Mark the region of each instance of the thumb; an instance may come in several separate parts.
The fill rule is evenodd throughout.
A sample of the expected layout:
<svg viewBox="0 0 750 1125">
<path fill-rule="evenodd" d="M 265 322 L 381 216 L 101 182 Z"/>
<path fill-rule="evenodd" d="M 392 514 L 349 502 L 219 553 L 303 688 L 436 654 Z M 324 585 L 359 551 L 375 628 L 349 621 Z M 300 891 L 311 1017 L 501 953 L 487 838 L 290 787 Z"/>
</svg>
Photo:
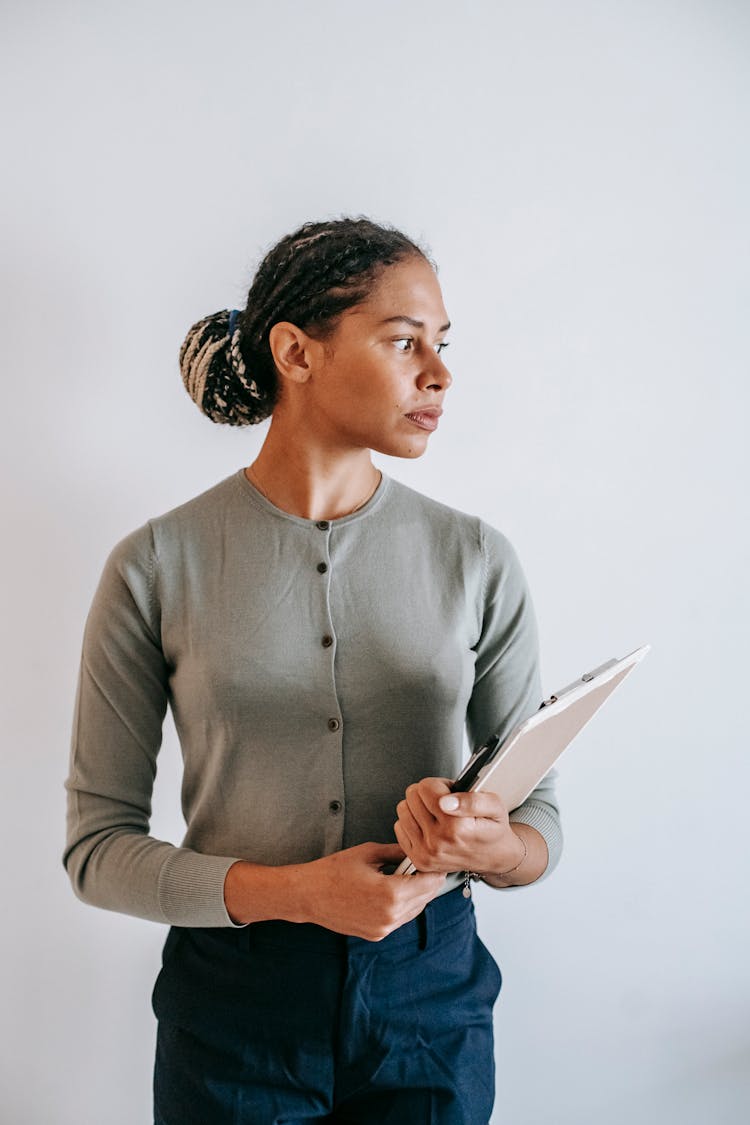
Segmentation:
<svg viewBox="0 0 750 1125">
<path fill-rule="evenodd" d="M 438 805 L 441 811 L 456 816 L 461 816 L 502 820 L 507 815 L 507 811 L 499 795 L 488 790 L 478 792 L 474 791 L 444 795 L 439 798 Z"/>
<path fill-rule="evenodd" d="M 378 864 L 390 861 L 391 862 L 405 858 L 405 854 L 402 848 L 396 843 L 390 844 L 382 843 L 370 842 L 363 845 L 363 849 L 366 849 L 366 861 L 372 863 Z"/>
</svg>

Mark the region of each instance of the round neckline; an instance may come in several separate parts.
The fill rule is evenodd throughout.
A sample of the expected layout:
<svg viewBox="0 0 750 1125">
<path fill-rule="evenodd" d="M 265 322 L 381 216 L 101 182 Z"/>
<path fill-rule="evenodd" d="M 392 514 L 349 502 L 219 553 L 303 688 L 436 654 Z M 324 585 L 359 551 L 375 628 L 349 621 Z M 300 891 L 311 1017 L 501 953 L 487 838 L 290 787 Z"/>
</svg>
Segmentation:
<svg viewBox="0 0 750 1125">
<path fill-rule="evenodd" d="M 377 487 L 367 501 L 355 511 L 335 519 L 319 520 L 302 517 L 279 508 L 275 505 L 247 478 L 244 465 L 235 475 L 238 482 L 247 497 L 259 507 L 278 517 L 308 528 L 317 528 L 324 522 L 329 528 L 347 525 L 371 513 L 374 508 L 378 506 L 388 489 L 390 478 L 380 468 L 381 478 Z"/>
</svg>

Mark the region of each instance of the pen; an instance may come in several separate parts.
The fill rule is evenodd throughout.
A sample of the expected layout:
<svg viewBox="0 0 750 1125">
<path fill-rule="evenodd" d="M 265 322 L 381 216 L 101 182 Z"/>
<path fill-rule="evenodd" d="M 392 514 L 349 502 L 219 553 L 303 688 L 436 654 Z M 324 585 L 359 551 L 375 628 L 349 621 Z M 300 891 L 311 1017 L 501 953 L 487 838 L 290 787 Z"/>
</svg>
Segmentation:
<svg viewBox="0 0 750 1125">
<path fill-rule="evenodd" d="M 477 778 L 481 770 L 495 752 L 500 743 L 499 735 L 494 735 L 477 750 L 465 767 L 451 786 L 451 792 L 465 792 L 469 790 Z"/>
</svg>

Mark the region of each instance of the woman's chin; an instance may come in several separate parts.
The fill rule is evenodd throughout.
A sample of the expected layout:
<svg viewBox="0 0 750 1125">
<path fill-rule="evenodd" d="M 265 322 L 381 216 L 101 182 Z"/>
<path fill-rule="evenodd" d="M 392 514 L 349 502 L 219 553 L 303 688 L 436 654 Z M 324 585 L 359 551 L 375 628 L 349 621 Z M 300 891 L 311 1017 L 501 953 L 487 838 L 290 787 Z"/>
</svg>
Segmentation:
<svg viewBox="0 0 750 1125">
<path fill-rule="evenodd" d="M 426 451 L 430 434 L 426 432 L 422 434 L 418 433 L 407 438 L 383 443 L 371 446 L 374 451 L 390 456 L 405 459 L 415 459 L 421 457 Z"/>
</svg>

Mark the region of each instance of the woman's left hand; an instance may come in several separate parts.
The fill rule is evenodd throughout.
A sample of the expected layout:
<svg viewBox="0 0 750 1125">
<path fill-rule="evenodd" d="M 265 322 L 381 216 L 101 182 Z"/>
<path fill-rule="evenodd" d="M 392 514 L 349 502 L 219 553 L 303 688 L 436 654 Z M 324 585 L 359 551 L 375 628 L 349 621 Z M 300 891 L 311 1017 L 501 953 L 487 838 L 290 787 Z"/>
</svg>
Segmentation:
<svg viewBox="0 0 750 1125">
<path fill-rule="evenodd" d="M 524 846 L 518 835 L 513 832 L 508 817 L 508 812 L 499 796 L 491 792 L 451 793 L 449 779 L 428 777 L 408 787 L 403 800 L 396 807 L 398 819 L 394 826 L 396 840 L 419 872 L 449 872 L 469 870 L 482 874 L 497 874 L 514 868 L 525 856 Z"/>
</svg>

